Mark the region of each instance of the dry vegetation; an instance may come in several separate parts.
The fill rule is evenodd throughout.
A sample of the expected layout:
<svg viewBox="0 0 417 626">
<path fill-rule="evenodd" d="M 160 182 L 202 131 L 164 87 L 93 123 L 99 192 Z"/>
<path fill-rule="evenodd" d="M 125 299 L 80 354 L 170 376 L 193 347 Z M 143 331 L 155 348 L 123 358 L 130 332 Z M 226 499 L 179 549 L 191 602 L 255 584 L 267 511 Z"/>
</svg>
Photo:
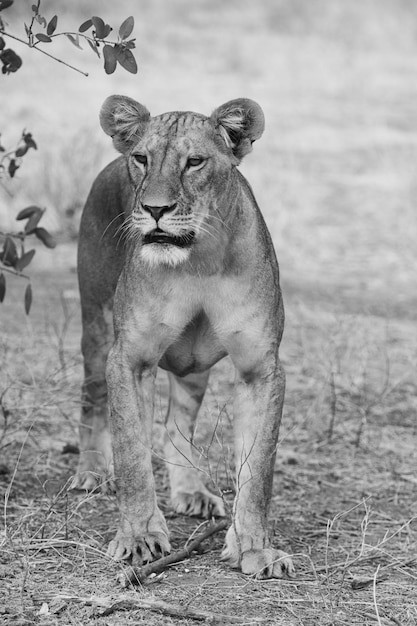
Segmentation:
<svg viewBox="0 0 417 626">
<path fill-rule="evenodd" d="M 29 201 L 49 206 L 50 226 L 62 229 L 62 245 L 54 251 L 38 250 L 33 271 L 35 301 L 30 319 L 26 320 L 21 302 L 24 285 L 9 280 L 7 298 L 1 309 L 0 440 L 0 479 L 4 494 L 0 548 L 0 623 L 22 625 L 196 624 L 199 611 L 221 616 L 217 623 L 304 625 L 414 625 L 417 621 L 417 501 L 416 266 L 417 60 L 417 13 L 413 0 L 343 0 L 175 1 L 111 2 L 100 2 L 100 14 L 115 23 L 134 13 L 140 69 L 137 77 L 119 74 L 107 78 L 93 57 L 62 44 L 61 53 L 92 73 L 89 80 L 25 53 L 25 70 L 1 81 L 0 129 L 11 142 L 26 126 L 40 143 L 39 153 L 30 155 L 11 188 L 0 197 L 2 220 Z M 273 235 L 280 263 L 288 319 L 282 352 L 288 384 L 270 518 L 275 545 L 293 553 L 297 572 L 294 580 L 258 582 L 218 564 L 222 533 L 206 542 L 202 553 L 170 568 L 135 590 L 118 588 L 116 578 L 122 567 L 107 560 L 103 551 L 117 524 L 116 504 L 110 497 L 71 494 L 65 489 L 75 468 L 81 372 L 79 307 L 74 269 L 74 243 L 68 243 L 68 232 L 76 232 L 78 212 L 93 177 L 113 153 L 97 125 L 97 112 L 104 97 L 116 91 L 139 98 L 155 112 L 186 108 L 207 112 L 227 99 L 243 95 L 259 100 L 266 112 L 268 130 L 242 168 L 253 185 Z M 216 485 L 225 490 L 233 488 L 230 470 L 230 430 L 233 371 L 227 359 L 215 368 L 196 437 L 204 468 L 216 468 Z M 166 474 L 156 445 L 155 464 L 160 502 L 167 516 L 174 547 L 181 547 L 202 521 L 172 515 L 169 506 Z M 69 29 L 97 11 L 96 2 L 68 2 L 62 20 Z M 166 398 L 165 378 L 161 374 L 156 436 L 161 432 Z M 161 602 L 189 617 L 156 612 Z"/>
</svg>

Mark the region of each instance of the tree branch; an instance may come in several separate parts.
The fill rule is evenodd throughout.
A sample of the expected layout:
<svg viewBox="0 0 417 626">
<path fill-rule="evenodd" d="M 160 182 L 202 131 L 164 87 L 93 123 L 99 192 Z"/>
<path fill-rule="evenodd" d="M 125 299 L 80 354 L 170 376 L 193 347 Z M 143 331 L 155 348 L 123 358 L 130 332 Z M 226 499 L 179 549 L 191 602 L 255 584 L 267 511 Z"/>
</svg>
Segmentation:
<svg viewBox="0 0 417 626">
<path fill-rule="evenodd" d="M 168 566 L 182 561 L 191 556 L 192 552 L 196 551 L 202 542 L 214 534 L 226 529 L 229 522 L 225 519 L 218 523 L 210 525 L 205 532 L 195 539 L 186 544 L 183 549 L 177 551 L 142 567 L 137 567 L 129 566 L 124 572 L 119 575 L 117 579 L 123 588 L 133 585 L 138 585 L 152 574 L 158 574 L 166 570 Z"/>
<path fill-rule="evenodd" d="M 36 50 L 49 57 L 50 58 L 87 77 L 89 76 L 89 74 L 70 64 L 47 52 L 41 48 L 37 47 L 36 45 L 32 45 L 24 40 L 3 30 L 0 30 L 0 34 L 13 39 L 32 49 Z"/>
<path fill-rule="evenodd" d="M 120 596 L 118 600 L 100 596 L 81 597 L 77 596 L 61 594 L 55 595 L 49 594 L 31 596 L 35 603 L 75 602 L 87 606 L 97 607 L 100 616 L 107 616 L 117 611 L 124 610 L 122 611 L 143 609 L 153 611 L 174 617 L 192 619 L 198 621 L 206 621 L 211 624 L 217 624 L 221 625 L 229 623 L 244 624 L 248 623 L 248 617 L 241 617 L 233 615 L 226 615 L 197 609 L 193 609 L 188 606 L 182 606 L 170 603 L 150 597 L 147 598 L 135 596 Z M 261 623 L 267 620 L 263 618 L 255 617 L 250 619 L 250 623 Z"/>
<path fill-rule="evenodd" d="M 15 270 L 10 269 L 6 267 L 2 264 L 0 264 L 0 273 L 5 272 L 12 274 L 12 275 L 17 277 L 27 279 L 25 280 L 30 280 L 30 278 L 28 275 L 18 272 Z"/>
</svg>

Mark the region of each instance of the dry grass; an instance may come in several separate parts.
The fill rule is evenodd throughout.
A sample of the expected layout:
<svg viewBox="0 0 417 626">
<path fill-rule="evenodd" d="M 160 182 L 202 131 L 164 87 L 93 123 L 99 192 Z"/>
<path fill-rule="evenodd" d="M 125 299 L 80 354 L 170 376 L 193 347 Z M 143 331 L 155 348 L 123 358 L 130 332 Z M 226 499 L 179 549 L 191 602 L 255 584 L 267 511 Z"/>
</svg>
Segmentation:
<svg viewBox="0 0 417 626">
<path fill-rule="evenodd" d="M 414 624 L 417 616 L 416 585 L 416 546 L 415 467 L 417 459 L 415 414 L 417 389 L 410 373 L 415 371 L 416 345 L 411 343 L 408 324 L 301 307 L 293 298 L 287 298 L 288 324 L 283 354 L 288 376 L 287 402 L 278 455 L 271 520 L 275 544 L 293 553 L 297 571 L 295 580 L 258 582 L 233 571 L 217 562 L 223 537 L 215 536 L 202 554 L 173 567 L 136 591 L 122 591 L 115 583 L 120 566 L 105 559 L 104 549 L 117 524 L 116 503 L 108 497 L 75 495 L 67 492 L 68 481 L 75 469 L 76 456 L 68 445 L 76 444 L 81 364 L 76 340 L 80 330 L 78 317 L 65 314 L 58 294 L 61 287 L 71 296 L 76 277 L 65 273 L 35 286 L 38 299 L 31 327 L 3 339 L 5 354 L 2 370 L 3 408 L 9 416 L 1 447 L 5 464 L 1 478 L 6 494 L 3 514 L 4 532 L 1 548 L 4 589 L 5 622 L 28 624 L 110 624 L 144 622 L 148 624 L 179 623 L 178 619 L 139 609 L 101 615 L 100 598 L 109 601 L 163 600 L 171 605 L 241 617 L 248 625 L 261 616 L 269 624 Z M 216 485 L 224 490 L 233 487 L 230 477 L 230 412 L 227 405 L 233 390 L 231 366 L 227 360 L 215 368 L 195 444 L 216 470 Z M 200 522 L 172 514 L 169 507 L 166 471 L 156 453 L 155 460 L 159 499 L 168 519 L 174 547 L 181 547 Z M 161 432 L 166 394 L 164 375 L 159 380 L 162 398 L 157 417 L 156 433 Z M 8 302 L 6 308 L 20 325 L 18 306 Z M 56 315 L 42 326 L 45 315 L 41 301 Z M 97 608 L 84 602 L 92 595 L 97 596 Z M 41 599 L 46 600 L 49 613 L 40 614 Z M 215 441 L 209 436 L 214 424 L 218 424 Z"/>
<path fill-rule="evenodd" d="M 66 487 L 75 467 L 81 372 L 79 348 L 80 327 L 74 268 L 74 245 L 63 243 L 55 252 L 38 250 L 33 272 L 35 300 L 30 320 L 24 319 L 21 284 L 9 281 L 6 301 L 2 306 L 0 417 L 1 483 L 5 493 L 0 550 L 0 622 L 7 624 L 61 624 L 82 625 L 195 623 L 137 608 L 104 615 L 101 608 L 61 596 L 147 599 L 240 617 L 251 625 L 257 617 L 278 625 L 413 625 L 417 622 L 416 581 L 416 490 L 417 432 L 415 246 L 417 225 L 415 211 L 417 146 L 415 6 L 411 0 L 292 0 L 169 2 L 161 0 L 116 3 L 100 2 L 102 16 L 118 25 L 119 17 L 135 14 L 140 74 L 106 77 L 89 54 L 79 55 L 79 65 L 91 71 L 88 80 L 26 56 L 24 70 L 6 79 L 8 90 L 1 94 L 0 127 L 10 143 L 26 126 L 39 142 L 39 153 L 31 155 L 1 203 L 14 210 L 34 201 L 49 207 L 50 224 L 74 233 L 78 222 L 64 217 L 68 208 L 77 213 L 94 175 L 113 153 L 97 125 L 97 111 L 108 93 L 121 92 L 138 98 L 156 112 L 178 108 L 208 112 L 224 100 L 243 95 L 261 102 L 268 122 L 266 134 L 242 166 L 253 186 L 272 233 L 280 261 L 288 317 L 282 352 L 288 385 L 270 518 L 275 544 L 293 553 L 297 572 L 294 581 L 253 581 L 218 563 L 222 537 L 214 537 L 203 554 L 173 567 L 138 590 L 122 591 L 114 584 L 121 567 L 105 559 L 104 549 L 117 524 L 116 502 L 106 497 L 68 494 Z M 212 468 L 220 465 L 215 480 L 222 489 L 230 488 L 230 400 L 233 390 L 231 365 L 227 360 L 215 367 L 196 442 Z M 174 547 L 182 545 L 201 521 L 171 515 L 165 469 L 155 455 L 159 501 L 167 515 Z M 61 25 L 71 27 L 98 10 L 95 2 L 73 2 L 66 5 Z M 156 434 L 160 433 L 166 398 L 165 380 L 161 375 Z M 75 62 L 73 49 L 63 44 L 59 51 Z M 217 423 L 217 436 L 211 445 L 211 430 Z M 23 3 L 17 3 L 16 25 Z"/>
</svg>

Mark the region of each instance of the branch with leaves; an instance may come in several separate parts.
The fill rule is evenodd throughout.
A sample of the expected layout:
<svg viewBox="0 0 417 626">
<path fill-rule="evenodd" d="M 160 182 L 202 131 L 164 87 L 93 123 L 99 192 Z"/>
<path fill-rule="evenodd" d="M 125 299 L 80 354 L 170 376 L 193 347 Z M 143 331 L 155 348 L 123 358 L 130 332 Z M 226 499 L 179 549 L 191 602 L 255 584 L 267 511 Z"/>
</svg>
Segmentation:
<svg viewBox="0 0 417 626">
<path fill-rule="evenodd" d="M 51 234 L 39 224 L 45 210 L 37 206 L 29 206 L 20 211 L 16 217 L 18 221 L 27 220 L 23 229 L 17 232 L 0 232 L 0 240 L 3 246 L 0 252 L 0 304 L 4 300 L 6 293 L 6 274 L 11 274 L 29 281 L 25 291 L 24 302 L 26 313 L 30 312 L 32 301 L 32 289 L 29 276 L 23 274 L 23 270 L 30 264 L 36 252 L 34 249 L 25 251 L 25 242 L 27 237 L 32 235 L 38 238 L 47 248 L 54 248 L 56 244 Z M 38 149 L 31 133 L 24 131 L 16 147 L 8 151 L 0 142 L 0 181 L 5 177 L 13 178 L 21 165 L 23 158 L 30 149 Z"/>
<path fill-rule="evenodd" d="M 6 279 L 5 272 L 23 278 L 29 281 L 26 288 L 24 298 L 25 312 L 29 314 L 32 303 L 32 290 L 30 279 L 27 275 L 23 274 L 23 270 L 30 264 L 37 250 L 33 249 L 26 251 L 25 246 L 26 238 L 32 235 L 36 237 L 48 248 L 53 248 L 57 245 L 51 234 L 44 228 L 38 225 L 45 211 L 37 206 L 29 206 L 19 212 L 16 219 L 20 221 L 27 220 L 23 229 L 15 233 L 6 233 L 0 232 L 0 236 L 3 240 L 3 247 L 0 253 L 0 302 L 3 302 L 6 294 Z"/>
<path fill-rule="evenodd" d="M 134 17 L 125 18 L 118 30 L 117 41 L 107 39 L 114 29 L 99 16 L 93 16 L 82 23 L 76 32 L 57 32 L 58 24 L 58 14 L 47 19 L 41 12 L 41 0 L 37 0 L 31 7 L 32 14 L 30 20 L 24 26 L 27 39 L 23 39 L 8 31 L 8 25 L 3 17 L 3 12 L 14 4 L 14 0 L 0 0 L 0 58 L 2 75 L 11 75 L 21 68 L 23 63 L 22 59 L 13 49 L 6 46 L 5 38 L 16 41 L 76 71 L 88 76 L 85 72 L 55 56 L 41 46 L 51 44 L 55 38 L 64 36 L 77 48 L 82 49 L 81 42 L 86 42 L 99 58 L 104 57 L 104 69 L 107 74 L 114 73 L 118 64 L 130 73 L 137 73 L 137 65 L 132 51 L 135 47 L 135 40 L 130 37 L 134 28 Z M 54 248 L 56 244 L 53 238 L 47 230 L 38 224 L 45 211 L 37 206 L 29 206 L 19 212 L 16 219 L 20 221 L 27 220 L 23 230 L 16 232 L 0 232 L 0 299 L 2 303 L 6 293 L 6 274 L 11 274 L 25 279 L 29 281 L 25 291 L 25 309 L 28 314 L 32 303 L 32 289 L 29 276 L 23 274 L 23 270 L 30 264 L 35 254 L 35 249 L 25 250 L 26 237 L 35 236 L 49 248 Z M 21 165 L 23 158 L 30 149 L 38 149 L 31 133 L 24 131 L 15 149 L 8 150 L 0 144 L 0 181 L 6 177 L 13 178 Z"/>
<path fill-rule="evenodd" d="M 114 29 L 99 16 L 93 16 L 81 24 L 77 32 L 57 32 L 58 16 L 47 19 L 41 14 L 41 0 L 37 0 L 37 4 L 32 4 L 32 15 L 29 24 L 24 23 L 27 40 L 20 38 L 7 30 L 7 26 L 1 15 L 2 11 L 12 6 L 14 0 L 0 0 L 0 58 L 3 74 L 10 74 L 19 70 L 23 62 L 20 56 L 11 48 L 6 48 L 4 37 L 12 39 L 48 56 L 54 60 L 88 77 L 87 73 L 55 56 L 39 46 L 52 43 L 54 38 L 65 36 L 77 48 L 82 49 L 81 42 L 86 42 L 96 55 L 101 59 L 101 47 L 104 60 L 104 69 L 108 75 L 115 71 L 118 64 L 130 73 L 137 74 L 137 64 L 132 51 L 135 47 L 135 39 L 129 39 L 134 27 L 134 18 L 131 16 L 125 19 L 119 27 L 117 41 L 109 40 L 108 37 Z M 35 32 L 39 27 L 43 30 Z M 85 33 L 91 29 L 91 34 Z"/>
<path fill-rule="evenodd" d="M 7 173 L 10 178 L 13 178 L 16 172 L 21 165 L 23 158 L 31 148 L 36 150 L 37 146 L 31 133 L 24 131 L 15 149 L 7 150 L 1 143 L 1 134 L 0 137 L 0 155 L 2 155 L 0 159 L 0 180 Z"/>
</svg>

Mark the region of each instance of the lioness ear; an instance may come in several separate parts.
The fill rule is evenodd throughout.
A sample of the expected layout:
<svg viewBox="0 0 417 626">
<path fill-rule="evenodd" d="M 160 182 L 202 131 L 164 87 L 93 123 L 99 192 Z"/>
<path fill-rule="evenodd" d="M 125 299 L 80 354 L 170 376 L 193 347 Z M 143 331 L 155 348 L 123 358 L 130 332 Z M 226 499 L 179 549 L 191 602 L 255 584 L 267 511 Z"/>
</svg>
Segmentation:
<svg viewBox="0 0 417 626">
<path fill-rule="evenodd" d="M 128 97 L 118 95 L 114 95 L 107 98 L 103 104 L 100 113 L 100 123 L 105 133 L 112 137 L 115 148 L 122 153 L 127 153 L 139 139 L 143 133 L 150 118 L 150 113 L 143 105 Z"/>
<path fill-rule="evenodd" d="M 262 135 L 265 125 L 265 120 L 263 112 L 261 108 L 255 101 L 243 98 L 239 98 L 228 102 L 221 106 L 213 112 L 211 118 L 219 129 L 222 136 L 225 141 L 227 146 L 231 148 L 236 158 L 240 161 L 252 148 L 252 143 Z"/>
</svg>

